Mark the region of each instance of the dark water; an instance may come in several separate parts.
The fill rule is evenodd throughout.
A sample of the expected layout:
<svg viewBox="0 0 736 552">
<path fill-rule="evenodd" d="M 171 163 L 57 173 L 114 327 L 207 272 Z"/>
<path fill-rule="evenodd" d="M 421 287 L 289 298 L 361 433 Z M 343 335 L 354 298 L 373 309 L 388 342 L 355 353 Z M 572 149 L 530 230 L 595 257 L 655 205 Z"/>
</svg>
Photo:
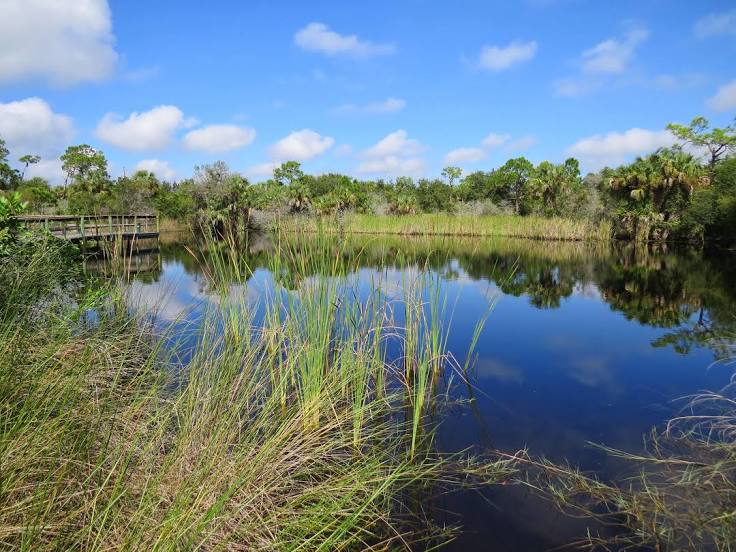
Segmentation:
<svg viewBox="0 0 736 552">
<path fill-rule="evenodd" d="M 501 239 L 422 239 L 350 238 L 343 248 L 346 259 L 356 266 L 355 277 L 367 286 L 378 278 L 389 293 L 399 292 L 408 275 L 425 269 L 438 277 L 451 306 L 446 315 L 452 317 L 449 349 L 462 362 L 477 322 L 492 303 L 496 304 L 477 345 L 471 385 L 455 384 L 453 394 L 461 402 L 444 410 L 437 440 L 445 451 L 499 449 L 511 452 L 523 448 L 557 461 L 568 460 L 605 478 L 618 475 L 622 467 L 587 443 L 592 442 L 630 451 L 641 451 L 643 434 L 676 413 L 683 403 L 674 400 L 704 389 L 719 389 L 729 381 L 733 368 L 726 359 L 736 351 L 736 253 L 723 251 L 654 250 L 629 244 L 598 245 Z M 584 535 L 585 524 L 560 515 L 554 508 L 518 488 L 495 487 L 486 491 L 450 495 L 431 505 L 440 521 L 462 524 L 465 530 L 450 550 L 550 550 Z M 208 295 L 199 266 L 183 246 L 173 244 L 135 260 L 139 271 L 133 295 L 144 305 L 154 305 L 162 319 L 193 318 L 215 298 Z M 248 257 L 253 272 L 246 292 L 257 302 L 258 291 L 275 279 L 269 270 L 271 249 L 266 237 L 250 241 Z M 312 274 L 292 274 L 275 278 L 288 287 L 300 287 Z"/>
</svg>

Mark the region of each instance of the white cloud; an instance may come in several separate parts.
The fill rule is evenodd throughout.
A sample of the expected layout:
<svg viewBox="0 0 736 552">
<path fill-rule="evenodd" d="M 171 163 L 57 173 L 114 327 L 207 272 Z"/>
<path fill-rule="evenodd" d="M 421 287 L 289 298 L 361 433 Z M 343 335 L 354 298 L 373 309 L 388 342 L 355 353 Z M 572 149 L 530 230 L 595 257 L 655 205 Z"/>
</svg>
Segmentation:
<svg viewBox="0 0 736 552">
<path fill-rule="evenodd" d="M 345 104 L 340 106 L 335 109 L 335 112 L 339 114 L 365 113 L 370 114 L 392 113 L 402 110 L 406 105 L 406 100 L 390 97 L 384 101 L 378 102 L 372 102 L 364 105 L 350 104 Z"/>
<path fill-rule="evenodd" d="M 717 111 L 724 111 L 736 109 L 736 80 L 733 80 L 728 83 L 718 88 L 716 94 L 707 100 L 708 107 Z"/>
<path fill-rule="evenodd" d="M 54 113 L 48 103 L 39 98 L 28 98 L 23 100 L 5 103 L 0 103 L 0 137 L 6 140 L 7 146 L 11 153 L 11 160 L 17 163 L 17 158 L 26 154 L 35 154 L 43 156 L 41 160 L 25 169 L 25 177 L 30 178 L 38 176 L 47 180 L 52 184 L 63 184 L 65 176 L 58 157 L 71 142 L 75 134 L 72 119 L 65 115 Z"/>
<path fill-rule="evenodd" d="M 506 144 L 505 150 L 509 152 L 513 152 L 526 150 L 532 147 L 537 144 L 537 138 L 532 135 L 526 135 Z"/>
<path fill-rule="evenodd" d="M 454 149 L 447 153 L 444 158 L 444 162 L 448 164 L 457 164 L 478 162 L 487 158 L 490 151 L 507 143 L 510 139 L 510 135 L 504 134 L 489 133 L 481 142 L 480 147 L 465 147 Z"/>
<path fill-rule="evenodd" d="M 640 27 L 630 29 L 622 39 L 608 39 L 583 52 L 582 57 L 582 66 L 584 71 L 591 73 L 598 73 L 619 74 L 624 72 L 632 58 L 638 45 L 648 38 L 649 30 Z"/>
<path fill-rule="evenodd" d="M 537 49 L 537 44 L 535 40 L 528 42 L 512 42 L 508 45 L 504 47 L 498 46 L 483 46 L 477 63 L 478 67 L 494 71 L 499 71 L 507 69 L 516 64 L 531 60 L 534 56 Z"/>
<path fill-rule="evenodd" d="M 184 147 L 189 150 L 197 150 L 212 153 L 226 152 L 241 148 L 252 143 L 256 135 L 254 128 L 225 124 L 219 125 L 211 125 L 188 132 L 184 137 L 182 142 Z"/>
<path fill-rule="evenodd" d="M 362 152 L 361 155 L 366 158 L 376 158 L 390 156 L 410 156 L 419 153 L 422 149 L 421 144 L 416 140 L 409 138 L 405 130 L 401 129 L 389 134 L 374 145 Z"/>
<path fill-rule="evenodd" d="M 642 27 L 630 27 L 623 37 L 607 39 L 582 52 L 579 61 L 580 73 L 574 76 L 558 79 L 554 84 L 555 91 L 558 95 L 568 97 L 578 97 L 595 91 L 607 86 L 625 86 L 635 84 L 651 86 L 665 87 L 673 81 L 673 77 L 662 79 L 642 77 L 632 77 L 627 74 L 627 70 L 635 55 L 637 46 L 646 40 L 649 35 L 649 31 Z"/>
<path fill-rule="evenodd" d="M 610 132 L 604 135 L 600 134 L 591 136 L 580 140 L 567 149 L 567 153 L 579 157 L 597 168 L 607 165 L 622 164 L 629 156 L 647 154 L 659 148 L 673 145 L 676 141 L 675 137 L 667 131 L 653 131 L 637 128 L 633 128 L 623 132 Z"/>
<path fill-rule="evenodd" d="M 4 139 L 13 156 L 19 156 L 27 154 L 37 154 L 42 156 L 57 155 L 69 144 L 74 135 L 72 119 L 65 115 L 54 113 L 47 102 L 37 97 L 5 103 L 0 103 L 0 138 Z"/>
<path fill-rule="evenodd" d="M 291 133 L 275 143 L 268 149 L 272 161 L 258 164 L 249 167 L 243 172 L 247 177 L 257 178 L 271 175 L 274 169 L 282 162 L 291 160 L 296 161 L 306 161 L 321 155 L 327 151 L 334 145 L 335 141 L 332 137 L 322 136 L 309 128 L 291 132 Z"/>
<path fill-rule="evenodd" d="M 450 151 L 445 155 L 444 160 L 445 164 L 457 164 L 477 162 L 484 160 L 487 156 L 487 152 L 485 149 L 474 147 L 466 147 L 464 148 L 457 148 Z"/>
<path fill-rule="evenodd" d="M 510 135 L 506 134 L 501 135 L 493 133 L 489 133 L 482 141 L 482 146 L 487 149 L 491 149 L 502 145 L 510 140 Z"/>
<path fill-rule="evenodd" d="M 271 146 L 269 153 L 274 160 L 290 160 L 303 161 L 311 159 L 324 153 L 335 144 L 333 137 L 324 137 L 312 130 L 308 129 L 299 130 L 291 133 Z"/>
<path fill-rule="evenodd" d="M 355 35 L 341 35 L 329 29 L 327 25 L 314 21 L 295 33 L 294 38 L 295 43 L 304 50 L 319 52 L 331 56 L 343 55 L 358 58 L 365 58 L 375 56 L 391 54 L 395 51 L 395 46 L 391 44 L 382 44 L 361 40 Z"/>
<path fill-rule="evenodd" d="M 152 173 L 162 180 L 167 181 L 172 181 L 175 179 L 176 175 L 175 171 L 169 165 L 168 161 L 156 159 L 147 159 L 139 161 L 135 167 L 135 171 L 147 171 Z"/>
<path fill-rule="evenodd" d="M 114 40 L 110 10 L 106 0 L 1 0 L 0 9 L 0 82 L 12 82 L 35 78 L 46 79 L 56 85 L 69 85 L 87 81 L 99 81 L 109 76 L 115 68 L 118 56 L 113 47 Z"/>
<path fill-rule="evenodd" d="M 62 168 L 62 163 L 59 158 L 42 159 L 37 163 L 29 166 L 25 171 L 25 178 L 39 177 L 43 178 L 53 185 L 60 185 L 64 183 L 66 175 Z"/>
<path fill-rule="evenodd" d="M 405 130 L 401 129 L 387 135 L 372 146 L 362 151 L 359 156 L 364 159 L 358 166 L 358 172 L 363 173 L 394 175 L 415 175 L 424 172 L 424 161 L 420 158 L 416 157 L 424 148 L 417 140 L 410 138 Z"/>
<path fill-rule="evenodd" d="M 251 178 L 257 178 L 267 176 L 271 176 L 274 170 L 279 164 L 275 162 L 267 162 L 248 167 L 244 172 L 245 175 Z"/>
<path fill-rule="evenodd" d="M 161 149 L 169 145 L 176 130 L 189 124 L 180 109 L 175 106 L 167 105 L 162 105 L 145 112 L 134 112 L 124 121 L 119 115 L 112 113 L 106 113 L 97 126 L 96 135 L 102 140 L 123 149 L 135 151 Z"/>
<path fill-rule="evenodd" d="M 419 158 L 403 158 L 391 155 L 381 158 L 367 160 L 359 164 L 357 172 L 371 174 L 402 175 L 414 175 L 421 174 L 424 170 L 424 161 Z"/>
<path fill-rule="evenodd" d="M 736 9 L 728 12 L 708 14 L 697 21 L 694 27 L 694 33 L 696 37 L 702 39 L 722 35 L 731 35 L 736 34 Z"/>
</svg>

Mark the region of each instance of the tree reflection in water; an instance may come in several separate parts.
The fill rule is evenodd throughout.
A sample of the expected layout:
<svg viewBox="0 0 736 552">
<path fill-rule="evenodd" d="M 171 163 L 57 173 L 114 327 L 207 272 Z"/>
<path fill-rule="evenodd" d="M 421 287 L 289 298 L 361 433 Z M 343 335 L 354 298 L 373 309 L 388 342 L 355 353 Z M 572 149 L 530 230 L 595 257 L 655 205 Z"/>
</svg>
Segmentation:
<svg viewBox="0 0 736 552">
<path fill-rule="evenodd" d="M 319 247 L 314 247 L 314 236 L 288 236 L 290 254 L 280 259 L 274 279 L 286 289 L 295 290 L 307 278 L 314 275 L 309 269 L 322 264 L 298 257 L 302 254 L 328 257 L 339 264 L 345 275 L 364 268 L 401 270 L 409 266 L 434 271 L 447 281 L 467 279 L 492 283 L 504 294 L 528 298 L 530 305 L 540 309 L 555 309 L 576 293 L 595 293 L 614 310 L 643 325 L 671 330 L 651 342 L 654 347 L 670 347 L 685 355 L 694 348 L 709 348 L 717 360 L 733 356 L 736 337 L 736 257 L 732 252 L 655 247 L 631 243 L 595 243 L 544 241 L 502 238 L 416 238 L 381 236 L 319 237 Z M 278 250 L 272 237 L 254 233 L 243 245 L 242 263 L 252 272 L 259 268 L 271 269 Z M 200 265 L 182 243 L 161 244 L 160 253 L 163 261 L 177 261 L 190 275 L 199 275 Z M 146 281 L 156 281 L 158 263 L 151 263 L 153 270 L 145 275 Z M 198 254 L 207 255 L 206 251 L 198 250 Z"/>
</svg>

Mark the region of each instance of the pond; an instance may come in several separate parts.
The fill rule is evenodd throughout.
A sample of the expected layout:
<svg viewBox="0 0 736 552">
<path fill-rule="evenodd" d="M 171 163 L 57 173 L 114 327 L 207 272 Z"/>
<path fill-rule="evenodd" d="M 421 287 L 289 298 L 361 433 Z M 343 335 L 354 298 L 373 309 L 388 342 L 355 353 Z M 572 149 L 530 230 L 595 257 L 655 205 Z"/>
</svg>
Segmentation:
<svg viewBox="0 0 736 552">
<path fill-rule="evenodd" d="M 683 403 L 676 400 L 704 389 L 719 389 L 729 382 L 734 368 L 727 363 L 736 342 L 736 256 L 735 252 L 648 248 L 626 243 L 575 243 L 501 239 L 424 239 L 366 236 L 346 238 L 339 249 L 357 282 L 370 286 L 379 280 L 387 296 L 400 295 L 403 284 L 422 272 L 436 281 L 447 300 L 448 348 L 461 364 L 465 359 L 477 322 L 492 309 L 475 348 L 475 358 L 467 380 L 454 378 L 446 408 L 441 408 L 437 444 L 444 451 L 497 449 L 512 452 L 523 448 L 556 461 L 568 461 L 605 478 L 615 477 L 622 466 L 590 443 L 631 451 L 641 451 L 645 433 L 678 412 Z M 564 545 L 584 535 L 585 524 L 559 514 L 555 508 L 517 487 L 498 487 L 485 490 L 450 494 L 427 507 L 440 522 L 463 524 L 464 531 L 448 550 L 546 550 Z M 209 292 L 199 264 L 182 243 L 161 244 L 159 251 L 138 256 L 130 264 L 136 275 L 131 296 L 139 306 L 155 311 L 160 322 L 192 323 L 216 297 Z M 308 280 L 319 275 L 285 271 L 273 274 L 273 245 L 267 236 L 252 237 L 243 253 L 251 271 L 246 292 L 256 305 L 259 295 L 276 282 L 288 289 L 308 290 Z"/>
</svg>

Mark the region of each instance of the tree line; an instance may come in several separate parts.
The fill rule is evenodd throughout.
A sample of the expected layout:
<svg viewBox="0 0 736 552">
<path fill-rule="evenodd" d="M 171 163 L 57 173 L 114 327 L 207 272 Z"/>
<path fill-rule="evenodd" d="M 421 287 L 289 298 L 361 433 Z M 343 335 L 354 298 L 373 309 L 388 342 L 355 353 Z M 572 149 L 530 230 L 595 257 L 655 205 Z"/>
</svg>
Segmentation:
<svg viewBox="0 0 736 552">
<path fill-rule="evenodd" d="M 52 187 L 41 177 L 24 178 L 28 167 L 40 161 L 39 155 L 27 154 L 18 159 L 24 170 L 13 169 L 8 162 L 8 151 L 0 136 L 0 194 L 25 203 L 34 211 L 78 214 L 99 213 L 156 213 L 176 220 L 192 220 L 222 226 L 240 224 L 251 219 L 252 212 L 299 213 L 327 216 L 347 211 L 399 215 L 438 212 L 455 213 L 529 215 L 612 220 L 617 236 L 639 240 L 736 240 L 736 124 L 712 129 L 706 119 L 698 116 L 689 125 L 671 124 L 666 128 L 679 140 L 676 145 L 639 157 L 630 163 L 581 176 L 579 162 L 572 157 L 561 163 L 543 161 L 536 165 L 524 157 L 513 158 L 494 170 L 465 173 L 457 166 L 444 167 L 440 178 L 413 178 L 404 176 L 389 180 L 362 180 L 336 173 L 315 175 L 305 174 L 297 161 L 288 161 L 275 168 L 271 178 L 254 184 L 221 161 L 195 167 L 193 177 L 176 182 L 161 181 L 151 172 L 141 171 L 112 180 L 103 151 L 86 144 L 70 146 L 60 158 L 66 177 L 64 186 Z"/>
</svg>

